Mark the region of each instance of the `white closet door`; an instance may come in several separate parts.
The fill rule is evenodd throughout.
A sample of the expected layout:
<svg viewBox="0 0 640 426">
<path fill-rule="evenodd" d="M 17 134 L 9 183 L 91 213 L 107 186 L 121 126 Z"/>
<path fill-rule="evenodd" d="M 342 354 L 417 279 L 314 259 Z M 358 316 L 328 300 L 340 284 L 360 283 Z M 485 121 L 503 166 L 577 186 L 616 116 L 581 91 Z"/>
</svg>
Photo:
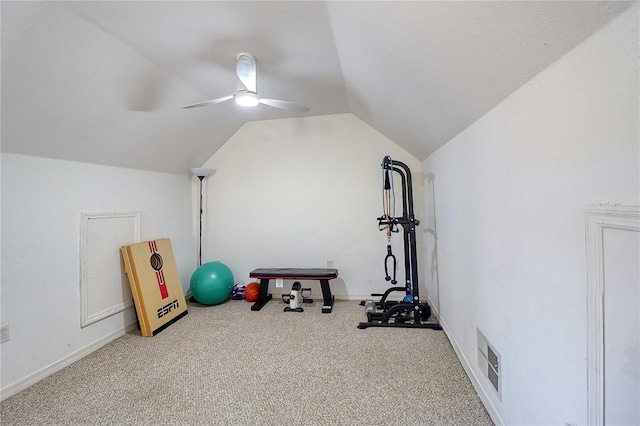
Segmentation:
<svg viewBox="0 0 640 426">
<path fill-rule="evenodd" d="M 604 425 L 640 425 L 640 252 L 640 231 L 628 229 L 603 228 L 603 266 L 604 360 Z"/>
</svg>

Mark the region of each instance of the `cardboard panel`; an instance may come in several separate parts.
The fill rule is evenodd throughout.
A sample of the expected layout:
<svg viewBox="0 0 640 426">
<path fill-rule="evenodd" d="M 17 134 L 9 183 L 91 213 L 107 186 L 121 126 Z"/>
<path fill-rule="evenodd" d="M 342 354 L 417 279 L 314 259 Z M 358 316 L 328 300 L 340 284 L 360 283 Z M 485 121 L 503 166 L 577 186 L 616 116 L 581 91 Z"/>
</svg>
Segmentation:
<svg viewBox="0 0 640 426">
<path fill-rule="evenodd" d="M 172 249 L 169 238 L 125 246 L 121 248 L 125 269 L 131 288 L 141 331 L 143 336 L 153 336 L 188 313 L 187 308 Z"/>
</svg>

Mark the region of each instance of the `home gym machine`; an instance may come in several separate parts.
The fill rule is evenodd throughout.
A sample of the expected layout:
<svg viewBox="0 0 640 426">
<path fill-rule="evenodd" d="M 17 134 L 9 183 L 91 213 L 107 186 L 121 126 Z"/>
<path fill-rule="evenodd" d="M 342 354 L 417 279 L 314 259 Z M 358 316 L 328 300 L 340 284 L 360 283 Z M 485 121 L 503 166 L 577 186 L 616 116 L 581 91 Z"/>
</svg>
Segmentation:
<svg viewBox="0 0 640 426">
<path fill-rule="evenodd" d="M 438 322 L 428 321 L 432 314 L 431 307 L 420 299 L 419 290 L 416 236 L 416 227 L 420 222 L 415 219 L 412 188 L 411 171 L 407 165 L 399 161 L 395 161 L 389 156 L 385 156 L 382 163 L 383 187 L 383 215 L 377 219 L 380 231 L 386 231 L 387 237 L 387 253 L 385 259 L 385 280 L 394 285 L 381 294 L 371 294 L 372 297 L 380 297 L 380 301 L 368 300 L 361 301 L 361 305 L 365 306 L 367 321 L 359 323 L 358 328 L 363 329 L 370 327 L 388 327 L 421 328 L 438 330 L 442 329 Z M 391 238 L 394 233 L 400 233 L 399 225 L 402 229 L 404 248 L 405 278 L 405 286 L 396 286 L 396 258 L 392 251 Z M 401 177 L 402 209 L 402 216 L 397 217 L 395 211 L 396 201 L 395 201 L 394 172 Z M 387 299 L 393 292 L 404 292 L 404 297 L 401 301 Z"/>
</svg>

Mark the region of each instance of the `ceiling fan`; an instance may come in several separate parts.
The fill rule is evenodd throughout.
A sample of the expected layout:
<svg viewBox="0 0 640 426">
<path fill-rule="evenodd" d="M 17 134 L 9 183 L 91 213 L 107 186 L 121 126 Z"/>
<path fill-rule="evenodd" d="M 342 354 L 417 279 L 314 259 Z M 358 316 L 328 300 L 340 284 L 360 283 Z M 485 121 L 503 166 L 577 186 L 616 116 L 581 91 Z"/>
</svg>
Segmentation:
<svg viewBox="0 0 640 426">
<path fill-rule="evenodd" d="M 182 108 L 192 108 L 212 105 L 224 102 L 228 100 L 234 99 L 237 104 L 244 107 L 253 107 L 262 104 L 277 108 L 290 110 L 303 113 L 309 111 L 310 108 L 293 102 L 282 100 L 263 98 L 259 98 L 257 94 L 257 74 L 256 59 L 251 53 L 239 53 L 236 57 L 237 61 L 236 66 L 236 73 L 243 87 L 231 95 L 181 107 Z"/>
</svg>

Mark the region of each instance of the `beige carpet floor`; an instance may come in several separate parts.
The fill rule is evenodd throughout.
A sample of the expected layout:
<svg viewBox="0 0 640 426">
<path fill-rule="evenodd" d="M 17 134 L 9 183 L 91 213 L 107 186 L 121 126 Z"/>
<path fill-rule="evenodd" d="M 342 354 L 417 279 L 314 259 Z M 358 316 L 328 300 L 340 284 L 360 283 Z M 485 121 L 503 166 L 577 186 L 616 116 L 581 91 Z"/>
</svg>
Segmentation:
<svg viewBox="0 0 640 426">
<path fill-rule="evenodd" d="M 258 312 L 253 312 L 246 301 L 230 301 L 212 308 L 190 303 L 188 315 L 152 338 L 144 338 L 136 331 L 119 338 L 79 361 L 2 402 L 0 412 L 2 425 L 117 425 L 122 424 L 245 425 L 492 425 L 490 420 L 443 331 L 381 328 L 357 329 L 357 323 L 366 320 L 363 308 L 354 301 L 337 301 L 332 314 L 320 314 L 320 302 L 305 307 L 304 313 L 283 313 L 284 302 L 273 300 Z"/>
</svg>

